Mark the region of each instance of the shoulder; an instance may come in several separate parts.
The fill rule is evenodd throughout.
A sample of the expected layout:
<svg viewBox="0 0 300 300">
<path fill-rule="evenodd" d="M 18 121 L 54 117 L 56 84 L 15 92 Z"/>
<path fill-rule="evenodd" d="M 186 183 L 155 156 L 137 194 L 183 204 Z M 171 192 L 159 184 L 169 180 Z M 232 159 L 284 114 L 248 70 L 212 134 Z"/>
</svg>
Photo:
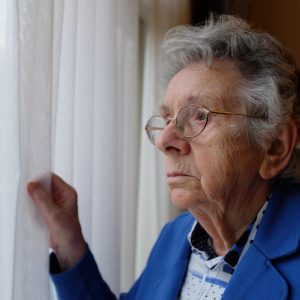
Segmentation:
<svg viewBox="0 0 300 300">
<path fill-rule="evenodd" d="M 292 184 L 287 183 L 285 184 L 278 184 L 278 185 L 274 187 L 274 193 L 283 196 L 290 198 L 295 198 L 293 197 L 298 196 L 299 198 L 300 192 L 300 183 L 296 183 Z"/>
<path fill-rule="evenodd" d="M 294 222 L 300 221 L 299 215 L 300 205 L 300 184 L 290 184 L 288 185 L 280 185 L 275 187 L 272 193 L 271 200 L 268 207 L 267 212 L 269 211 L 268 217 L 277 219 L 278 221 L 287 219 L 291 220 L 292 218 Z"/>
</svg>

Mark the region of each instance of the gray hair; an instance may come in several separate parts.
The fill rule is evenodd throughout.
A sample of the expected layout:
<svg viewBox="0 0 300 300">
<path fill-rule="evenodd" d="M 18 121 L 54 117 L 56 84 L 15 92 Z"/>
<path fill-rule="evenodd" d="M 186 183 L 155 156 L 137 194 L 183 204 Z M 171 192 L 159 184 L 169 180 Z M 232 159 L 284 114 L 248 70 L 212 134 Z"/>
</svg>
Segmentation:
<svg viewBox="0 0 300 300">
<path fill-rule="evenodd" d="M 295 120 L 300 133 L 300 105 L 299 96 L 300 76 L 294 60 L 288 51 L 274 38 L 267 33 L 256 31 L 249 26 L 245 21 L 236 17 L 227 15 L 216 16 L 211 16 L 204 26 L 179 26 L 172 29 L 167 33 L 162 45 L 168 65 L 168 79 L 172 78 L 176 73 L 191 63 L 203 63 L 209 66 L 213 63 L 214 59 L 228 60 L 233 62 L 238 68 L 243 78 L 241 84 L 237 89 L 236 93 L 243 100 L 247 114 L 261 115 L 265 119 L 249 118 L 245 119 L 247 135 L 250 143 L 265 150 L 271 138 L 275 138 L 278 128 L 292 116 Z M 286 169 L 278 176 L 283 179 L 288 177 L 300 183 L 300 139 L 299 135 L 290 161 Z"/>
</svg>

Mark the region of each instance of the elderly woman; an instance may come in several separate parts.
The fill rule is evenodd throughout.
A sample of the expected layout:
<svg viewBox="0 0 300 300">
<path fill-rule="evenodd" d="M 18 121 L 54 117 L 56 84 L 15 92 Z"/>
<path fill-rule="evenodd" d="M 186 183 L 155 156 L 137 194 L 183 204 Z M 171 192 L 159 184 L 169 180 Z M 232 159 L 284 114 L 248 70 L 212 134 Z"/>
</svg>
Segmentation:
<svg viewBox="0 0 300 300">
<path fill-rule="evenodd" d="M 121 299 L 157 300 L 182 299 L 300 299 L 300 184 L 300 144 L 298 132 L 300 124 L 299 81 L 294 61 L 288 52 L 270 35 L 252 30 L 243 20 L 230 16 L 221 16 L 216 19 L 212 18 L 203 27 L 178 27 L 171 30 L 164 41 L 163 46 L 169 65 L 169 82 L 159 116 L 150 117 L 146 128 L 149 139 L 166 157 L 166 177 L 173 203 L 178 207 L 187 211 L 165 226 L 154 246 L 144 271 L 128 293 L 120 295 Z M 28 189 L 41 210 L 48 224 L 55 253 L 52 257 L 51 266 L 52 277 L 60 299 L 116 299 L 102 278 L 82 235 L 76 207 L 76 192 L 57 176 L 53 175 L 53 191 L 49 195 L 39 183 L 30 183 Z"/>
</svg>

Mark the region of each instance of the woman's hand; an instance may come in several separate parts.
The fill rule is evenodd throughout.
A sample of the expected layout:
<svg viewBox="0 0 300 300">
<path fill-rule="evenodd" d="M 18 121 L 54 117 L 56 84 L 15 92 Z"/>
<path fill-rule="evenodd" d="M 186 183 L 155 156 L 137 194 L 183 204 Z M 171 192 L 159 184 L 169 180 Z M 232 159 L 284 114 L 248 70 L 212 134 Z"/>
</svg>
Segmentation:
<svg viewBox="0 0 300 300">
<path fill-rule="evenodd" d="M 77 194 L 74 188 L 62 180 L 59 176 L 52 174 L 51 185 L 51 191 L 49 192 L 38 182 L 30 182 L 27 187 L 28 191 L 40 210 L 47 224 L 50 234 L 50 244 L 54 251 L 58 259 L 62 271 L 66 271 L 76 264 L 84 254 L 86 250 L 86 245 L 81 228 L 78 215 L 77 198 Z"/>
</svg>

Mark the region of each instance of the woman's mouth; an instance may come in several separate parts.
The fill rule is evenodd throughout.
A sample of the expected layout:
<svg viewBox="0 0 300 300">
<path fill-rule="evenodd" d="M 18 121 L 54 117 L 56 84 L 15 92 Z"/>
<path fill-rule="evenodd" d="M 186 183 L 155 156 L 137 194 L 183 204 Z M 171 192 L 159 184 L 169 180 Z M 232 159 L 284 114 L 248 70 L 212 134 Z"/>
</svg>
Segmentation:
<svg viewBox="0 0 300 300">
<path fill-rule="evenodd" d="M 178 172 L 167 172 L 166 176 L 167 178 L 167 182 L 168 184 L 173 183 L 177 183 L 187 179 L 188 178 L 192 176 L 189 175 L 184 173 Z"/>
</svg>

